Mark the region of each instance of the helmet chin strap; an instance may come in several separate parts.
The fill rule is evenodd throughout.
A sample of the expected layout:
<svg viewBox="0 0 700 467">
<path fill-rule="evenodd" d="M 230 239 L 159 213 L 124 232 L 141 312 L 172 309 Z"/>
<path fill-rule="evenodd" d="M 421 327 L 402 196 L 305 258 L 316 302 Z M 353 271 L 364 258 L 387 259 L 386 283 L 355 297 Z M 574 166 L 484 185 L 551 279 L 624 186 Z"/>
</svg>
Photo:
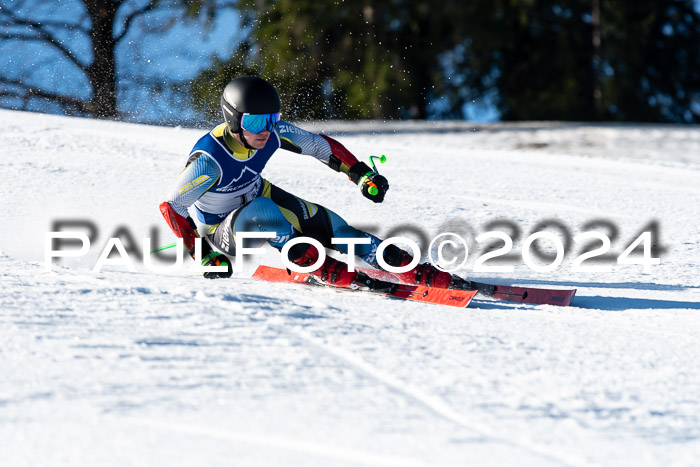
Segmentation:
<svg viewBox="0 0 700 467">
<path fill-rule="evenodd" d="M 256 149 L 249 145 L 249 144 L 245 138 L 244 136 L 242 126 L 238 134 L 239 134 L 241 142 L 242 142 L 245 148 L 250 150 L 254 149 Z"/>
<path fill-rule="evenodd" d="M 249 145 L 243 134 L 243 130 L 242 128 L 235 134 L 239 137 L 237 139 L 246 149 L 251 150 L 255 150 L 255 148 Z M 227 133 L 232 137 L 234 137 L 234 134 L 230 127 L 227 125 L 224 131 Z"/>
</svg>

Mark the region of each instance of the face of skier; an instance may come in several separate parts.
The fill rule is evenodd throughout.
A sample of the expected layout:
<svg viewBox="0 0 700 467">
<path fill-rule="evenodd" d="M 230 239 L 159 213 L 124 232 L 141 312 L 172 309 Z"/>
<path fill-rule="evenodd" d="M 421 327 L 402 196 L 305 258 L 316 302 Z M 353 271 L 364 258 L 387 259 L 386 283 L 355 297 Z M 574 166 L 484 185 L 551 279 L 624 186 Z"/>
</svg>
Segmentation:
<svg viewBox="0 0 700 467">
<path fill-rule="evenodd" d="M 259 133 L 252 133 L 244 129 L 243 130 L 243 136 L 250 146 L 256 149 L 262 149 L 266 144 L 270 136 L 271 132 L 267 130 L 265 130 Z"/>
</svg>

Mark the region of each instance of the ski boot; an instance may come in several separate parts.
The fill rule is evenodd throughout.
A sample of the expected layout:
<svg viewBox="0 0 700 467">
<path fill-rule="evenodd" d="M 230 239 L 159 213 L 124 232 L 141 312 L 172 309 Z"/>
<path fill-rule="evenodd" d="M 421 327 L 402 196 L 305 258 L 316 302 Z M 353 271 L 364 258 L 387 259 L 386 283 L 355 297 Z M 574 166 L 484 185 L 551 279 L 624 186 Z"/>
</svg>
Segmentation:
<svg viewBox="0 0 700 467">
<path fill-rule="evenodd" d="M 458 276 L 440 270 L 430 263 L 423 263 L 408 271 L 403 273 L 392 273 L 405 283 L 448 289 L 471 290 L 477 290 L 473 282 L 465 280 Z M 385 249 L 384 258 L 387 264 L 396 267 L 404 266 L 410 263 L 413 259 L 407 252 L 393 245 L 390 245 Z"/>
<path fill-rule="evenodd" d="M 310 273 L 325 284 L 340 287 L 357 288 L 353 285 L 361 286 L 356 281 L 358 275 L 358 271 L 350 272 L 348 269 L 348 265 L 327 255 L 322 265 Z M 319 251 L 314 245 L 299 244 L 292 247 L 289 251 L 289 260 L 294 263 L 300 266 L 309 266 L 315 263 L 319 257 Z"/>
</svg>

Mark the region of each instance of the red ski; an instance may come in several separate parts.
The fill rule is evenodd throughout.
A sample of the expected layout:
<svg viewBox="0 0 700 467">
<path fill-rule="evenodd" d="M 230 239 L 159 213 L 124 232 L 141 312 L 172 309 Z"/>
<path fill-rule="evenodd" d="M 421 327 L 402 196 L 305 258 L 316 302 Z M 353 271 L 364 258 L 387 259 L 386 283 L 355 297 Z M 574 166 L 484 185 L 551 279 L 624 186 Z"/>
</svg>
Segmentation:
<svg viewBox="0 0 700 467">
<path fill-rule="evenodd" d="M 456 307 L 467 307 L 478 290 L 457 290 L 404 284 L 373 278 L 361 272 L 361 282 L 367 286 L 361 286 L 357 289 L 345 288 L 338 288 L 342 290 L 359 290 L 400 299 L 425 302 Z M 262 265 L 257 268 L 252 278 L 270 282 L 281 282 L 317 285 L 326 285 L 313 274 L 293 272 L 284 269 Z"/>
<path fill-rule="evenodd" d="M 521 303 L 534 304 L 544 304 L 562 306 L 568 306 L 572 303 L 577 289 L 546 289 L 530 287 L 518 287 L 487 284 L 476 282 L 472 282 L 483 295 L 491 297 L 495 299 Z"/>
<path fill-rule="evenodd" d="M 543 304 L 561 306 L 567 306 L 571 305 L 577 289 L 547 289 L 531 287 L 519 287 L 490 284 L 471 281 L 472 286 L 479 291 L 480 297 L 483 295 L 498 300 L 538 305 Z M 388 272 L 372 269 L 358 268 L 358 270 L 365 273 L 371 277 L 392 282 L 401 280 L 398 277 Z"/>
</svg>

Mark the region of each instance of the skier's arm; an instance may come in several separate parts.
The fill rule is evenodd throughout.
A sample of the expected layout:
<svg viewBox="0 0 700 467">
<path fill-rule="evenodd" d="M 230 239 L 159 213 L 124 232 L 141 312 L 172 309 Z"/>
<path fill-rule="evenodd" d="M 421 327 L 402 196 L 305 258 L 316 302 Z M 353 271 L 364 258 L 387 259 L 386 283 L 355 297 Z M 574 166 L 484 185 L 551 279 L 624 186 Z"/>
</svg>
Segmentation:
<svg viewBox="0 0 700 467">
<path fill-rule="evenodd" d="M 215 184 L 221 175 L 219 167 L 207 153 L 201 152 L 193 152 L 190 156 L 185 168 L 178 177 L 175 188 L 166 201 L 171 205 L 175 212 L 184 217 L 188 217 L 188 208 Z"/>
<path fill-rule="evenodd" d="M 367 198 L 377 203 L 382 202 L 389 187 L 388 182 L 385 177 L 372 170 L 368 165 L 363 162 L 358 161 L 356 157 L 339 142 L 325 135 L 319 135 L 328 141 L 332 153 L 330 159 L 336 158 L 340 163 L 340 168 L 335 170 L 342 171 L 348 175 L 351 181 L 360 186 L 363 195 Z M 341 170 L 345 167 L 348 167 L 347 171 Z"/>
<path fill-rule="evenodd" d="M 282 148 L 302 154 L 310 155 L 321 161 L 334 170 L 347 174 L 351 181 L 360 186 L 364 196 L 375 202 L 382 202 L 389 186 L 386 178 L 373 171 L 366 163 L 360 161 L 346 148 L 336 140 L 326 135 L 309 132 L 287 122 L 281 121 L 278 128 Z"/>
<path fill-rule="evenodd" d="M 220 176 L 220 169 L 206 153 L 199 153 L 195 152 L 190 157 L 187 165 L 178 178 L 176 187 L 168 199 L 160 204 L 159 208 L 166 221 L 177 237 L 181 238 L 190 255 L 194 258 L 195 239 L 199 237 L 194 220 L 189 216 L 188 209 L 192 204 L 215 184 Z M 206 239 L 202 239 L 202 265 L 225 265 L 229 266 L 227 273 L 204 272 L 204 278 L 227 277 L 231 275 L 230 265 L 225 260 L 225 256 L 219 254 L 212 249 Z"/>
</svg>

